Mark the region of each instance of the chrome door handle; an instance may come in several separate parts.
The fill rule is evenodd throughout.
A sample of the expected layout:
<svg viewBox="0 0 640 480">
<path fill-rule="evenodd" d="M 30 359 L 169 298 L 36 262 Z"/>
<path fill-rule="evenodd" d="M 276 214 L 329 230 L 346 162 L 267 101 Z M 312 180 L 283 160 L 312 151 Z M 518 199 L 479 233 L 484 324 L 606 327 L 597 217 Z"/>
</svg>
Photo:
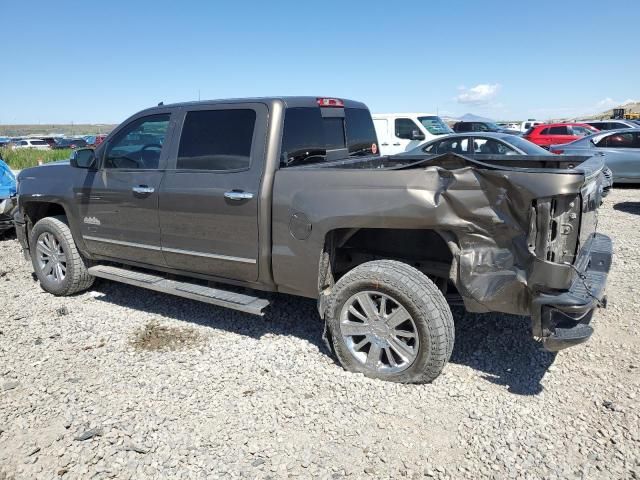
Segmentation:
<svg viewBox="0 0 640 480">
<path fill-rule="evenodd" d="M 252 199 L 255 196 L 251 193 L 237 190 L 233 190 L 224 193 L 224 197 L 227 199 L 235 201 L 246 200 Z"/>
<path fill-rule="evenodd" d="M 134 193 L 143 194 L 150 194 L 154 192 L 156 188 L 145 186 L 147 185 L 138 185 L 140 186 L 133 187 L 132 190 Z"/>
</svg>

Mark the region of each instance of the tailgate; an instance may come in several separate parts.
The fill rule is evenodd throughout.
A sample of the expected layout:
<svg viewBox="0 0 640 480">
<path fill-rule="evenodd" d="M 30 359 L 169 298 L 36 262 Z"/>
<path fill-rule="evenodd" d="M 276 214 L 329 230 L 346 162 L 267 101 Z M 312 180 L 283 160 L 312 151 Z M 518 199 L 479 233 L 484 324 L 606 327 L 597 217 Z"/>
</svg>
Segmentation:
<svg viewBox="0 0 640 480">
<path fill-rule="evenodd" d="M 603 164 L 600 158 L 592 158 L 574 168 L 585 176 L 578 194 L 563 194 L 539 198 L 534 203 L 529 244 L 537 257 L 543 260 L 555 263 L 572 265 L 583 256 L 582 248 L 589 244 L 589 239 L 596 233 L 598 209 L 602 202 L 604 179 L 602 172 Z"/>
</svg>

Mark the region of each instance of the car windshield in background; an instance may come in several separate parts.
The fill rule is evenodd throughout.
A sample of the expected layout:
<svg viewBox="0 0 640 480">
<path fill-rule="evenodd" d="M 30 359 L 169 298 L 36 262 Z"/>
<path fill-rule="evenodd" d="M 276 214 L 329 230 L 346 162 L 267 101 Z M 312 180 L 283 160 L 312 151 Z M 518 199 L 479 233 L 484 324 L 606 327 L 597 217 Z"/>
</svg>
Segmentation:
<svg viewBox="0 0 640 480">
<path fill-rule="evenodd" d="M 529 141 L 518 136 L 511 135 L 508 139 L 505 139 L 506 142 L 510 144 L 519 149 L 528 155 L 554 155 L 542 147 L 541 147 Z"/>
<path fill-rule="evenodd" d="M 505 128 L 500 126 L 495 123 L 491 122 L 485 122 L 485 125 L 491 130 L 492 130 L 496 131 L 505 129 Z"/>
<path fill-rule="evenodd" d="M 434 135 L 438 135 L 454 133 L 452 129 L 446 124 L 437 116 L 424 116 L 418 118 L 421 123 L 425 128 L 428 132 Z"/>
<path fill-rule="evenodd" d="M 349 157 L 377 154 L 378 150 L 377 140 L 373 123 L 369 111 L 365 109 L 345 108 L 345 117 L 323 117 L 319 108 L 301 107 L 286 110 L 283 135 L 281 161 L 285 165 L 291 165 L 327 161 L 327 151 L 347 149 Z"/>
</svg>

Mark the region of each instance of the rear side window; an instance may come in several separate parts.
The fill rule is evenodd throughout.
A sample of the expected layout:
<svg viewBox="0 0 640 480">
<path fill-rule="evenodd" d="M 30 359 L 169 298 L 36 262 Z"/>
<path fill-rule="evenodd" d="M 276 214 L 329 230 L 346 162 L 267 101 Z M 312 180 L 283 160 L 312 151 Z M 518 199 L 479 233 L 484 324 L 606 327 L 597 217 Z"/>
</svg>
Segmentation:
<svg viewBox="0 0 640 480">
<path fill-rule="evenodd" d="M 542 129 L 539 133 L 539 135 L 548 135 L 550 131 L 550 128 L 546 128 Z"/>
<path fill-rule="evenodd" d="M 218 171 L 247 169 L 250 165 L 250 157 L 256 117 L 255 111 L 250 109 L 231 109 L 229 110 L 211 110 L 191 111 L 187 113 L 182 131 L 177 161 L 177 169 L 213 170 Z"/>
<path fill-rule="evenodd" d="M 30 142 L 32 143 L 30 144 L 35 145 L 47 145 L 47 143 L 45 141 L 41 140 L 34 140 Z"/>
<path fill-rule="evenodd" d="M 569 134 L 568 130 L 566 126 L 557 126 L 555 127 L 550 127 L 549 130 L 549 134 L 552 135 L 567 135 Z"/>
<path fill-rule="evenodd" d="M 370 155 L 378 152 L 376 135 L 372 118 L 367 109 L 345 108 L 344 117 L 323 117 L 320 108 L 307 107 L 287 108 L 285 115 L 281 153 L 281 163 L 285 165 L 320 162 L 327 161 L 327 151 L 347 149 L 349 156 Z"/>
</svg>

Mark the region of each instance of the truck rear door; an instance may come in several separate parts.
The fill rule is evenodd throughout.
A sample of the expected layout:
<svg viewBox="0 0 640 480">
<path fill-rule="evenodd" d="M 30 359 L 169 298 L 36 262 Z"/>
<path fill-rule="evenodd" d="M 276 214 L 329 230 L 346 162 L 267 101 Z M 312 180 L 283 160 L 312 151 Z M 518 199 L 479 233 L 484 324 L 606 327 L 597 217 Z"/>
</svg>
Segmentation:
<svg viewBox="0 0 640 480">
<path fill-rule="evenodd" d="M 160 205 L 159 210 L 162 251 L 169 266 L 180 270 L 245 281 L 255 281 L 258 277 L 258 217 L 259 187 L 264 167 L 265 141 L 268 116 L 267 105 L 259 103 L 202 105 L 185 108 L 182 112 L 178 130 L 179 140 L 175 142 L 168 169 L 160 189 Z"/>
</svg>

